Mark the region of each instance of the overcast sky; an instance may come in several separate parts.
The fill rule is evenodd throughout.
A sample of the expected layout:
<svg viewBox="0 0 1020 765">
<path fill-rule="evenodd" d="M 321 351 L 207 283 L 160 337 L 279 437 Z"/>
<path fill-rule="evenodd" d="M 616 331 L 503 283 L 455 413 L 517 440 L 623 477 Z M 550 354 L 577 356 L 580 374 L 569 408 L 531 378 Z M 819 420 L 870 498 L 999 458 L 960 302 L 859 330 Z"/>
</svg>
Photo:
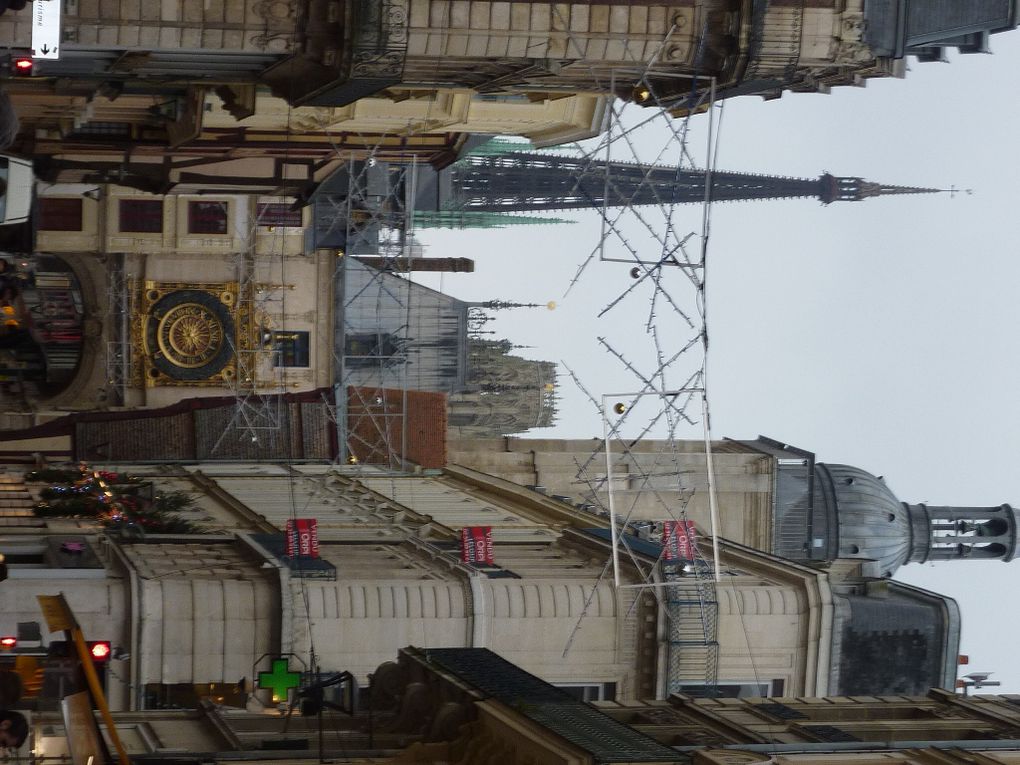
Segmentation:
<svg viewBox="0 0 1020 765">
<path fill-rule="evenodd" d="M 764 434 L 815 452 L 821 461 L 850 463 L 882 476 L 902 501 L 981 506 L 1020 501 L 1020 406 L 1017 401 L 1020 260 L 1016 246 L 1020 192 L 1017 128 L 1020 123 L 1020 31 L 993 36 L 993 55 L 954 56 L 950 64 L 912 62 L 906 80 L 871 81 L 866 88 L 838 88 L 830 95 L 787 95 L 775 102 L 746 97 L 726 104 L 717 167 L 812 178 L 824 171 L 902 185 L 973 188 L 974 194 L 899 197 L 825 206 L 810 200 L 715 205 L 709 255 L 710 394 L 715 435 L 747 438 Z M 571 365 L 594 395 L 638 387 L 594 341 L 607 334 L 621 351 L 630 337 L 643 346 L 647 298 L 625 305 L 601 321 L 596 312 L 630 283 L 627 266 L 596 262 L 565 301 L 564 288 L 599 236 L 598 217 L 579 215 L 575 225 L 448 233 L 424 232 L 430 254 L 474 257 L 476 274 L 438 276 L 431 284 L 465 300 L 561 301 L 556 311 L 504 312 L 496 328 L 513 341 L 535 347 L 527 354 Z M 1020 564 L 961 562 L 903 567 L 897 577 L 957 598 L 963 613 L 962 651 L 971 655 L 970 670 L 993 671 L 1007 692 L 1020 692 L 1020 662 L 1013 647 L 1017 628 Z M 601 434 L 601 419 L 565 376 L 560 424 L 535 435 L 587 438 Z M 698 228 L 700 210 L 685 211 L 685 226 Z M 704 117 L 694 145 L 703 160 Z M 687 335 L 679 322 L 671 348 Z"/>
</svg>

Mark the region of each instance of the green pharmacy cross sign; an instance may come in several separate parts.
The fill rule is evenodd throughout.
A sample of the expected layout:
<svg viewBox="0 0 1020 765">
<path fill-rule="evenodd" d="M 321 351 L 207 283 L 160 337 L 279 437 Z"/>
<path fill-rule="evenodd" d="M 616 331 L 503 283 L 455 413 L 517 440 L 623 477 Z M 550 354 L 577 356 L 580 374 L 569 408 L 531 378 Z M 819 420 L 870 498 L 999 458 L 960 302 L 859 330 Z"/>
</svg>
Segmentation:
<svg viewBox="0 0 1020 765">
<path fill-rule="evenodd" d="M 273 702 L 287 700 L 289 689 L 300 687 L 301 673 L 289 671 L 287 659 L 273 659 L 270 671 L 259 672 L 257 687 L 261 689 L 271 689 L 273 694 Z"/>
</svg>

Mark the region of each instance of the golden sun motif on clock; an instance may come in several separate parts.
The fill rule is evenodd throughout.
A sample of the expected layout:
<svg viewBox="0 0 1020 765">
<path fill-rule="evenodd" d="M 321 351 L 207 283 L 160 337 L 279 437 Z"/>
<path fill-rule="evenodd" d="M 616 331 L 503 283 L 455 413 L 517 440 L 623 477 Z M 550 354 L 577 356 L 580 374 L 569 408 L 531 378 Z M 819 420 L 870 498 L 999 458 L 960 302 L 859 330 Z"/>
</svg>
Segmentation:
<svg viewBox="0 0 1020 765">
<path fill-rule="evenodd" d="M 195 369 L 209 363 L 222 349 L 225 338 L 224 327 L 216 314 L 204 306 L 197 303 L 183 303 L 169 309 L 159 320 L 156 335 L 159 350 L 168 361 L 178 367 Z"/>
</svg>

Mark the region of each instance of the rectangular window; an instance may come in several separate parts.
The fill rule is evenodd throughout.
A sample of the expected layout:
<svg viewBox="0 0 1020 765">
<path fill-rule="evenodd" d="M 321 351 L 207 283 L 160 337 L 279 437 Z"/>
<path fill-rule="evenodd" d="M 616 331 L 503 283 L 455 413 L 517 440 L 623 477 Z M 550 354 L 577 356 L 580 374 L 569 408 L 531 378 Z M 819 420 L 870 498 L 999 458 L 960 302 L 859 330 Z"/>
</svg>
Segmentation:
<svg viewBox="0 0 1020 765">
<path fill-rule="evenodd" d="M 49 231 L 81 231 L 83 227 L 82 222 L 82 198 L 61 198 L 41 197 L 38 201 L 38 229 Z"/>
<path fill-rule="evenodd" d="M 124 199 L 119 201 L 119 231 L 124 232 L 151 233 L 161 233 L 163 229 L 163 200 Z"/>
<path fill-rule="evenodd" d="M 302 227 L 302 214 L 300 209 L 292 209 L 290 205 L 285 203 L 257 203 L 257 225 L 261 227 Z"/>
<path fill-rule="evenodd" d="M 131 137 L 131 124 L 126 122 L 88 122 L 76 128 L 71 134 L 73 136 L 113 136 L 127 138 Z"/>
<path fill-rule="evenodd" d="M 722 681 L 714 686 L 707 686 L 703 683 L 685 683 L 680 685 L 679 691 L 684 694 L 696 698 L 749 698 L 768 697 L 772 695 L 772 683 L 768 682 L 734 682 Z"/>
<path fill-rule="evenodd" d="M 386 332 L 376 333 L 346 333 L 344 342 L 345 364 L 348 368 L 370 368 L 385 364 L 393 364 L 400 351 L 399 339 Z"/>
<path fill-rule="evenodd" d="M 309 331 L 284 331 L 273 332 L 272 339 L 274 354 L 274 367 L 309 367 Z"/>
<path fill-rule="evenodd" d="M 236 683 L 202 683 L 192 684 L 188 683 L 172 684 L 149 683 L 144 686 L 143 709 L 195 709 L 204 698 L 223 705 L 244 708 L 247 698 Z"/>
<path fill-rule="evenodd" d="M 228 203 L 224 201 L 191 201 L 188 205 L 188 233 L 193 234 L 209 234 L 222 235 L 227 233 L 228 221 Z"/>
<path fill-rule="evenodd" d="M 564 691 L 577 700 L 586 702 L 601 701 L 616 701 L 616 682 L 607 683 L 574 683 L 554 684 L 560 689 Z"/>
</svg>

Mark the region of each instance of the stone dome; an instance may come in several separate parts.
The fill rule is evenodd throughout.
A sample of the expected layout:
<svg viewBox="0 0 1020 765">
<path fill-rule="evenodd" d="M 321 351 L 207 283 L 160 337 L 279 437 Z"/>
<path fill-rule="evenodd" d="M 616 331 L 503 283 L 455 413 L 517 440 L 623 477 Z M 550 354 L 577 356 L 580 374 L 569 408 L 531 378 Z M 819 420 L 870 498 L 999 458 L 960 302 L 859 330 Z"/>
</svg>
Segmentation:
<svg viewBox="0 0 1020 765">
<path fill-rule="evenodd" d="M 815 501 L 820 499 L 836 533 L 829 540 L 836 557 L 876 560 L 879 576 L 890 576 L 911 557 L 914 536 L 909 512 L 880 478 L 858 468 L 841 464 L 815 463 Z"/>
</svg>

